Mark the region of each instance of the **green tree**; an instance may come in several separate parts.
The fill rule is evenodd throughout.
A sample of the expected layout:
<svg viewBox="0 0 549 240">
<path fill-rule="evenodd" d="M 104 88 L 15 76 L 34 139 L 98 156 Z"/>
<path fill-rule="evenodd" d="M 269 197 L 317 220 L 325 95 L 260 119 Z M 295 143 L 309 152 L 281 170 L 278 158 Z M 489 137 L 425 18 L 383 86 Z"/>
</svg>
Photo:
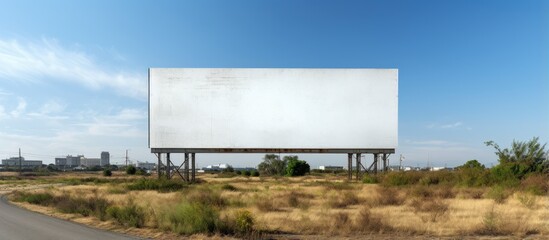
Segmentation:
<svg viewBox="0 0 549 240">
<path fill-rule="evenodd" d="M 494 168 L 493 172 L 503 175 L 512 175 L 521 180 L 527 173 L 547 173 L 549 169 L 548 153 L 545 149 L 546 144 L 540 145 L 538 136 L 531 139 L 533 140 L 523 142 L 514 140 L 510 149 L 507 148 L 503 149 L 493 141 L 484 142 L 488 146 L 492 146 L 496 150 L 495 154 L 499 157 L 499 164 Z"/>
<path fill-rule="evenodd" d="M 282 160 L 280 160 L 279 156 L 274 154 L 266 154 L 263 159 L 263 162 L 258 165 L 258 171 L 259 171 L 261 175 L 267 176 L 278 175 L 283 175 L 285 174 L 286 166 L 286 161 Z"/>
<path fill-rule="evenodd" d="M 138 170 L 134 167 L 136 166 L 130 165 L 126 168 L 126 173 L 129 175 L 135 175 L 137 171 Z"/>
<path fill-rule="evenodd" d="M 464 164 L 458 167 L 460 169 L 478 169 L 482 170 L 485 169 L 485 166 L 477 161 L 476 159 L 475 159 L 467 161 L 465 164 Z"/>
<path fill-rule="evenodd" d="M 458 167 L 459 175 L 459 179 L 461 184 L 467 186 L 478 186 L 487 185 L 489 181 L 488 175 L 484 165 L 483 165 L 476 160 L 469 160 L 464 164 Z"/>
<path fill-rule="evenodd" d="M 286 176 L 302 176 L 310 172 L 310 168 L 309 164 L 305 161 L 301 160 L 298 159 L 298 156 L 286 156 L 283 158 L 285 162 L 287 162 L 286 172 Z"/>
</svg>

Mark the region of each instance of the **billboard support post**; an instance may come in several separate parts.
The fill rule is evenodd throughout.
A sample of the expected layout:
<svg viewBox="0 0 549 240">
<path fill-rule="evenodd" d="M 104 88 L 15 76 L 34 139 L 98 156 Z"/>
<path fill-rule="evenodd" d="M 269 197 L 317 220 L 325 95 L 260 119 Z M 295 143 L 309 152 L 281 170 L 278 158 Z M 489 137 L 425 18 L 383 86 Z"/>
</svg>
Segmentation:
<svg viewBox="0 0 549 240">
<path fill-rule="evenodd" d="M 349 181 L 352 180 L 352 159 L 353 155 L 352 153 L 348 153 L 348 179 Z"/>
<path fill-rule="evenodd" d="M 191 162 L 192 160 L 191 164 L 192 172 L 191 178 L 191 182 L 195 182 L 196 169 L 195 164 L 195 153 L 191 153 Z"/>
<path fill-rule="evenodd" d="M 166 153 L 166 177 L 167 179 L 171 179 L 171 168 L 170 153 L 168 153 L 170 152 Z"/>
</svg>

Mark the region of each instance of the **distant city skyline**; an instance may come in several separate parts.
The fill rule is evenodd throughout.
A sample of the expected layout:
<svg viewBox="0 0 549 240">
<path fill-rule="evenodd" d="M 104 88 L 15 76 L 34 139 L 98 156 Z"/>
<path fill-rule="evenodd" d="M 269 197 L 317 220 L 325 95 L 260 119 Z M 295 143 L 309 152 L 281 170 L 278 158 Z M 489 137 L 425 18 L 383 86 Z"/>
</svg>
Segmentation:
<svg viewBox="0 0 549 240">
<path fill-rule="evenodd" d="M 406 157 L 404 164 L 410 166 L 457 166 L 473 158 L 488 166 L 498 163 L 493 149 L 484 145 L 485 141 L 492 140 L 507 148 L 514 139 L 524 141 L 539 135 L 542 144 L 549 141 L 549 1 L 518 1 L 314 1 L 36 1 L 22 0 L 18 1 L 4 1 L 0 10 L 0 159 L 17 156 L 19 147 L 27 158 L 53 163 L 55 157 L 80 154 L 96 157 L 103 151 L 110 151 L 111 162 L 124 162 L 127 148 L 131 160 L 155 162 L 155 157 L 147 147 L 147 69 L 151 67 L 298 68 L 399 68 L 399 144 L 396 154 L 390 156 L 391 163 L 397 163 L 400 153 Z M 263 154 L 198 154 L 197 166 L 227 163 L 237 166 L 257 166 Z M 312 167 L 323 165 L 346 165 L 346 155 L 302 154 L 300 158 L 308 160 Z M 175 162 L 180 163 L 183 157 L 175 154 Z"/>
</svg>

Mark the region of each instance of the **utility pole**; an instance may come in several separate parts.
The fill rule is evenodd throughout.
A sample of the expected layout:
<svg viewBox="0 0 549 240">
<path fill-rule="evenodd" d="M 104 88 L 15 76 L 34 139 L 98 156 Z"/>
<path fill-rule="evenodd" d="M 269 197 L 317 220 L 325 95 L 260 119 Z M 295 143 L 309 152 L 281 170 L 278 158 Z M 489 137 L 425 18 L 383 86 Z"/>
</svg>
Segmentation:
<svg viewBox="0 0 549 240">
<path fill-rule="evenodd" d="M 19 175 L 22 175 L 22 161 L 21 152 L 21 148 L 19 148 Z"/>
<path fill-rule="evenodd" d="M 125 159 L 126 163 L 126 167 L 128 167 L 128 151 L 126 148 L 126 154 Z"/>
<path fill-rule="evenodd" d="M 402 171 L 402 161 L 404 158 L 402 154 L 400 154 L 400 158 L 399 171 Z"/>
</svg>

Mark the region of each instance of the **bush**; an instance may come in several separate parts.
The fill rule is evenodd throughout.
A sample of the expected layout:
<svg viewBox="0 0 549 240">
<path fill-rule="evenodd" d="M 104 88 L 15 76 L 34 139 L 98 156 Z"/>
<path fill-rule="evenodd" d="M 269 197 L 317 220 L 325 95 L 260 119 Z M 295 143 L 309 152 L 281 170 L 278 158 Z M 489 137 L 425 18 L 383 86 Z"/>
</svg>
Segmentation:
<svg viewBox="0 0 549 240">
<path fill-rule="evenodd" d="M 223 184 L 221 187 L 222 190 L 232 191 L 236 191 L 238 190 L 235 186 L 228 184 Z"/>
<path fill-rule="evenodd" d="M 388 172 L 383 179 L 382 183 L 387 186 L 399 186 L 410 185 L 418 183 L 423 174 L 420 172 L 415 172 L 409 171 L 411 172 Z"/>
<path fill-rule="evenodd" d="M 521 181 L 521 189 L 525 191 L 529 192 L 535 195 L 540 195 L 538 196 L 547 195 L 549 192 L 549 177 L 543 175 L 533 174 L 535 175 L 530 175 Z"/>
<path fill-rule="evenodd" d="M 403 203 L 404 202 L 404 198 L 400 197 L 397 190 L 393 188 L 383 187 L 377 189 L 377 195 L 374 199 L 373 205 L 399 205 Z"/>
<path fill-rule="evenodd" d="M 219 214 L 216 209 L 209 205 L 197 202 L 192 203 L 190 202 L 184 201 L 168 211 L 163 215 L 160 224 L 161 228 L 168 229 L 176 233 L 181 234 L 189 235 L 197 233 L 214 233 L 222 224 L 219 218 Z"/>
<path fill-rule="evenodd" d="M 360 211 L 357 216 L 354 228 L 359 231 L 362 232 L 381 232 L 379 231 L 387 232 L 392 230 L 392 228 L 382 222 L 381 217 L 375 215 L 371 213 L 370 208 L 366 207 L 365 207 L 360 210 Z"/>
<path fill-rule="evenodd" d="M 350 205 L 355 205 L 361 202 L 360 198 L 353 192 L 351 191 L 346 191 L 341 194 L 339 193 L 335 194 L 329 195 L 326 203 L 327 203 L 329 207 L 334 208 L 344 208 Z"/>
<path fill-rule="evenodd" d="M 202 188 L 200 189 L 195 189 L 197 190 L 187 192 L 185 197 L 189 203 L 199 203 L 214 207 L 221 208 L 227 205 L 227 201 L 223 198 L 221 196 L 219 192 L 218 191 L 214 191 L 208 188 Z"/>
<path fill-rule="evenodd" d="M 144 226 L 145 220 L 145 214 L 142 208 L 136 205 L 131 201 L 130 204 L 126 206 L 120 207 L 114 206 L 107 208 L 106 212 L 108 216 L 114 219 L 118 223 L 126 227 L 132 227 L 139 228 Z"/>
<path fill-rule="evenodd" d="M 136 166 L 130 165 L 126 168 L 126 173 L 129 175 L 135 175 L 137 171 L 138 170 L 134 167 Z"/>
<path fill-rule="evenodd" d="M 252 171 L 251 172 L 251 176 L 256 177 L 260 176 L 259 172 L 254 170 Z"/>
<path fill-rule="evenodd" d="M 128 190 L 155 190 L 159 192 L 171 192 L 180 190 L 187 187 L 188 185 L 181 181 L 173 180 L 169 180 L 165 178 L 158 179 L 142 178 L 133 183 L 126 186 Z"/>
<path fill-rule="evenodd" d="M 243 170 L 243 175 L 246 176 L 251 176 L 251 172 L 249 170 L 245 170 L 244 172 Z"/>
<path fill-rule="evenodd" d="M 363 177 L 362 181 L 363 183 L 368 184 L 374 184 L 379 183 L 379 180 L 377 176 L 375 175 L 371 175 L 367 174 Z"/>
<path fill-rule="evenodd" d="M 254 223 L 254 219 L 250 211 L 244 210 L 240 210 L 235 213 L 235 224 L 236 222 L 235 230 L 240 233 L 250 233 L 253 231 Z"/>
<path fill-rule="evenodd" d="M 503 186 L 501 186 L 497 185 L 499 186 L 495 186 L 487 193 L 487 197 L 493 199 L 496 203 L 500 204 L 504 203 L 507 198 L 509 195 L 505 190 Z"/>
<path fill-rule="evenodd" d="M 242 171 L 238 170 L 236 170 L 235 173 L 237 175 L 242 175 Z"/>
<path fill-rule="evenodd" d="M 27 202 L 33 204 L 45 206 L 50 205 L 54 197 L 52 194 L 48 193 L 27 193 L 16 191 L 12 193 L 12 200 L 18 202 Z"/>
<path fill-rule="evenodd" d="M 281 176 L 285 174 L 286 166 L 286 161 L 282 160 L 280 160 L 279 156 L 274 154 L 266 154 L 263 159 L 263 162 L 258 165 L 258 171 L 259 171 L 261 175 L 267 176 L 271 176 L 276 175 Z"/>
<path fill-rule="evenodd" d="M 112 171 L 110 169 L 107 169 L 103 170 L 103 176 L 112 176 Z"/>
<path fill-rule="evenodd" d="M 308 173 L 310 172 L 310 167 L 309 165 L 306 161 L 300 160 L 299 161 L 297 156 L 287 156 L 285 157 L 284 157 L 286 162 L 287 162 L 286 172 L 285 176 L 303 176 Z"/>
</svg>

